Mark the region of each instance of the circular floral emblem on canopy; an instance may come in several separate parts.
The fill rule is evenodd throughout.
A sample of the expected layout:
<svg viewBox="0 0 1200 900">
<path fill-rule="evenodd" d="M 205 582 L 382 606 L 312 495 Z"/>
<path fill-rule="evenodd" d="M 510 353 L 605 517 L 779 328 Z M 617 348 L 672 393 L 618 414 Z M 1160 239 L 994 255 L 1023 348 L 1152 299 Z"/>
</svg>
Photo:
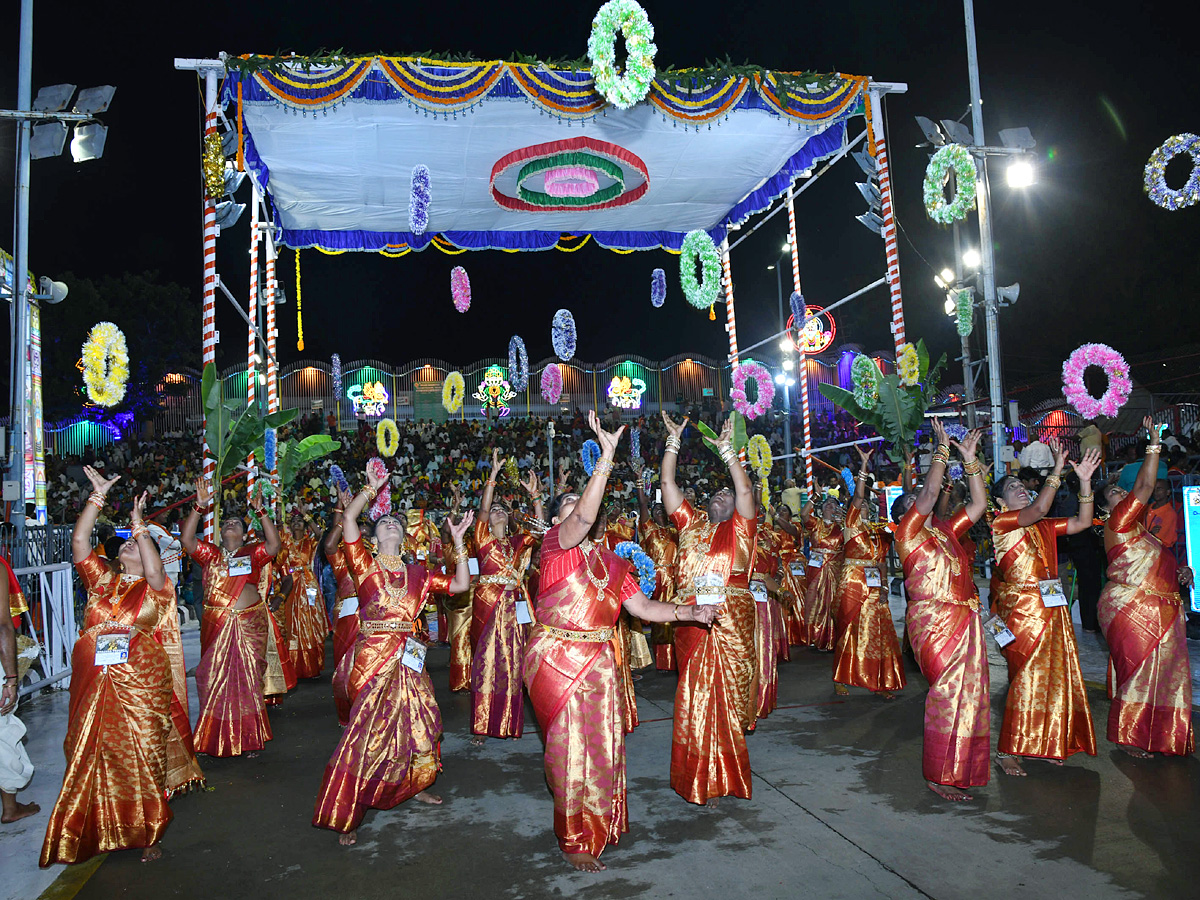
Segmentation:
<svg viewBox="0 0 1200 900">
<path fill-rule="evenodd" d="M 655 74 L 654 59 L 657 49 L 653 41 L 654 29 L 644 8 L 634 0 L 608 0 L 598 11 L 593 21 L 588 43 L 588 53 L 593 78 L 597 90 L 611 104 L 621 109 L 627 109 L 646 97 Z M 624 74 L 618 77 L 616 66 L 616 41 L 618 32 L 624 37 L 627 55 Z"/>
<path fill-rule="evenodd" d="M 1172 211 L 1190 206 L 1200 201 L 1200 138 L 1193 134 L 1187 133 L 1169 137 L 1162 145 L 1153 152 L 1145 168 L 1144 179 L 1145 189 L 1155 204 Z M 1165 179 L 1165 169 L 1170 160 L 1182 153 L 1187 153 L 1192 157 L 1193 165 L 1188 180 L 1180 190 L 1173 190 L 1167 186 Z"/>
<path fill-rule="evenodd" d="M 620 207 L 634 202 L 644 196 L 649 186 L 648 166 L 637 155 L 615 144 L 587 137 L 578 137 L 565 140 L 528 146 L 507 154 L 493 165 L 490 177 L 490 190 L 493 200 L 502 208 L 519 212 L 593 211 Z M 515 188 L 510 174 L 515 169 Z"/>
<path fill-rule="evenodd" d="M 1128 365 L 1119 352 L 1107 345 L 1099 343 L 1091 343 L 1083 345 L 1073 352 L 1063 365 L 1063 385 L 1065 397 L 1084 419 L 1091 419 L 1098 416 L 1115 417 L 1120 408 L 1128 401 L 1132 388 Z M 1092 396 L 1085 385 L 1083 377 L 1086 369 L 1093 366 L 1102 368 L 1108 379 L 1108 388 L 1100 398 Z"/>
<path fill-rule="evenodd" d="M 923 185 L 925 207 L 930 218 L 942 224 L 948 224 L 965 218 L 967 214 L 976 205 L 976 170 L 974 161 L 966 147 L 959 144 L 948 144 L 937 151 L 928 164 Z M 956 176 L 956 191 L 954 197 L 948 202 L 944 195 L 944 189 L 952 169 Z"/>
</svg>

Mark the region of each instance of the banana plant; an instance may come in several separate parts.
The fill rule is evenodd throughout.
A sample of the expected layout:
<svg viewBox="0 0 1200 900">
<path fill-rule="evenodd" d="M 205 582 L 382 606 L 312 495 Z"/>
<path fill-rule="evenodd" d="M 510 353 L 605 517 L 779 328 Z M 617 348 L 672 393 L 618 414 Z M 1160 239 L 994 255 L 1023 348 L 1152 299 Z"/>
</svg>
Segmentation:
<svg viewBox="0 0 1200 900">
<path fill-rule="evenodd" d="M 341 442 L 326 435 L 311 435 L 300 440 L 288 439 L 276 442 L 276 469 L 278 476 L 280 496 L 286 496 L 288 490 L 295 482 L 299 475 L 308 464 L 341 448 Z M 257 459 L 266 459 L 265 446 L 261 446 L 255 451 Z"/>
</svg>

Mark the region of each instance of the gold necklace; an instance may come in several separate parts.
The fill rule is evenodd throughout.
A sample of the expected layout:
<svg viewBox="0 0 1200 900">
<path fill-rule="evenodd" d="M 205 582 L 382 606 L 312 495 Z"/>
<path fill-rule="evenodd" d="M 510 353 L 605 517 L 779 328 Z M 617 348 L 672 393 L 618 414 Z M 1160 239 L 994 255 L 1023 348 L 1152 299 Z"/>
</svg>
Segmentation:
<svg viewBox="0 0 1200 900">
<path fill-rule="evenodd" d="M 381 554 L 377 555 L 376 559 L 381 570 L 380 584 L 386 599 L 384 605 L 390 607 L 398 607 L 408 593 L 408 569 L 401 555 Z M 392 584 L 392 576 L 402 573 L 403 577 L 400 587 Z"/>
<path fill-rule="evenodd" d="M 602 555 L 598 554 L 600 564 L 604 573 L 603 578 L 597 578 L 592 571 L 591 562 L 591 557 L 596 545 L 586 537 L 579 545 L 585 556 L 585 571 L 590 582 L 601 594 L 607 587 L 612 574 L 605 564 Z"/>
</svg>

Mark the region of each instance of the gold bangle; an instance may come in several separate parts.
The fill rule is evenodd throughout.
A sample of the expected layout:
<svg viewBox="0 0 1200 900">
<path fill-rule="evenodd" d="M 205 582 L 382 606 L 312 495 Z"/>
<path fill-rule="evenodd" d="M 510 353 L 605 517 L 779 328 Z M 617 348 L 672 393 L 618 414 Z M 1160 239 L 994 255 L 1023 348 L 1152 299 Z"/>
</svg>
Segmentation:
<svg viewBox="0 0 1200 900">
<path fill-rule="evenodd" d="M 681 439 L 677 436 L 670 436 L 665 443 L 665 452 L 673 452 L 678 453 L 681 448 Z"/>
<path fill-rule="evenodd" d="M 982 466 L 977 460 L 973 460 L 964 464 L 963 469 L 964 473 L 969 476 L 978 476 L 982 475 Z"/>
<path fill-rule="evenodd" d="M 1077 495 L 1078 502 L 1081 504 L 1094 502 L 1094 493 L 1086 494 L 1087 495 L 1081 494 Z"/>
<path fill-rule="evenodd" d="M 140 523 L 131 526 L 131 538 L 136 541 L 139 538 L 145 536 L 149 537 L 149 532 L 148 527 Z"/>
<path fill-rule="evenodd" d="M 613 469 L 613 460 L 601 457 L 596 463 L 593 469 L 593 475 L 600 475 L 606 477 L 612 473 Z"/>
<path fill-rule="evenodd" d="M 1161 452 L 1161 444 L 1148 444 L 1146 452 L 1148 453 L 1146 454 L 1153 453 L 1157 454 Z"/>
<path fill-rule="evenodd" d="M 361 492 L 367 495 L 368 502 L 373 502 L 378 494 L 378 490 L 372 487 L 368 486 L 363 488 Z"/>
<path fill-rule="evenodd" d="M 464 546 L 454 548 L 456 564 L 465 564 L 468 562 L 469 556 Z"/>
<path fill-rule="evenodd" d="M 1050 485 L 1056 492 L 1061 483 L 1061 477 L 1052 473 L 1044 479 L 1043 488 Z"/>
<path fill-rule="evenodd" d="M 673 614 L 673 621 L 681 621 L 678 616 L 679 606 L 680 605 L 676 604 Z"/>
</svg>

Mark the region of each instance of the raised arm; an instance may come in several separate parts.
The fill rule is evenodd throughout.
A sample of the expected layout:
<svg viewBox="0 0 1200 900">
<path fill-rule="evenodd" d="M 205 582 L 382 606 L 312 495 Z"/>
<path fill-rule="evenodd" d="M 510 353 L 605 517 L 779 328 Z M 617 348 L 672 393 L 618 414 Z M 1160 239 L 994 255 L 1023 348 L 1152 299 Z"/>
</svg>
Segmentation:
<svg viewBox="0 0 1200 900">
<path fill-rule="evenodd" d="M 1146 504 L 1150 501 L 1157 478 L 1157 473 L 1161 450 L 1161 433 L 1150 417 L 1146 416 L 1143 420 L 1143 425 L 1151 442 L 1147 445 L 1146 456 L 1136 478 L 1132 493 L 1141 504 Z"/>
<path fill-rule="evenodd" d="M 489 514 L 498 475 L 504 462 L 497 448 L 493 448 L 491 459 L 491 470 L 482 492 L 479 511 L 481 520 L 486 522 Z"/>
<path fill-rule="evenodd" d="M 1066 454 L 1057 438 L 1052 437 L 1047 442 L 1053 453 L 1054 463 L 1051 475 L 1046 478 L 1041 489 L 1033 502 L 1020 511 L 1018 518 L 1018 526 L 1027 527 L 1039 521 L 1049 513 L 1061 481 L 1061 473 L 1066 461 Z"/>
<path fill-rule="evenodd" d="M 987 508 L 987 498 L 982 467 L 976 456 L 978 446 L 983 432 L 977 429 L 970 432 L 962 443 L 952 442 L 963 461 L 964 472 L 968 477 L 970 499 L 966 505 L 965 510 L 972 523 L 979 521 Z M 942 437 L 946 436 L 943 428 Z"/>
<path fill-rule="evenodd" d="M 915 504 L 919 514 L 928 517 L 933 511 L 939 494 L 949 458 L 949 439 L 940 421 L 935 417 L 931 424 L 937 440 L 937 445 L 932 455 L 930 469 L 926 474 L 924 483 Z"/>
<path fill-rule="evenodd" d="M 1100 452 L 1096 449 L 1091 449 L 1085 453 L 1080 461 L 1072 465 L 1080 483 L 1079 506 L 1077 514 L 1069 519 L 1066 528 L 1068 534 L 1080 533 L 1092 526 L 1094 515 L 1094 491 L 1091 481 L 1093 475 L 1100 463 Z"/>
<path fill-rule="evenodd" d="M 535 517 L 540 521 L 544 521 L 543 515 L 544 511 L 542 503 L 541 482 L 535 471 L 531 469 L 526 480 L 521 483 L 522 487 L 530 496 L 533 504 Z"/>
<path fill-rule="evenodd" d="M 689 421 L 687 416 L 678 425 L 663 411 L 661 415 L 668 433 L 665 450 L 662 458 L 660 476 L 663 503 L 666 514 L 671 515 L 682 505 L 683 497 L 675 478 L 678 455 L 681 445 L 681 436 Z"/>
<path fill-rule="evenodd" d="M 747 519 L 754 519 L 757 514 L 757 506 L 751 481 L 737 453 L 733 450 L 731 445 L 733 434 L 733 416 L 726 420 L 718 439 L 717 446 L 722 460 L 728 467 L 735 494 L 737 513 Z"/>
<path fill-rule="evenodd" d="M 137 545 L 145 579 L 151 590 L 161 591 L 167 586 L 167 579 L 160 552 L 143 520 L 144 509 L 148 498 L 148 492 L 145 491 L 135 499 L 131 515 L 131 534 Z"/>
<path fill-rule="evenodd" d="M 458 524 L 451 522 L 449 526 L 455 554 L 455 572 L 449 588 L 450 594 L 459 594 L 468 590 L 470 586 L 469 558 L 463 542 L 463 537 L 474 521 L 474 515 L 472 511 L 468 511 Z"/>
<path fill-rule="evenodd" d="M 83 470 L 94 488 L 77 519 L 73 530 L 71 544 L 74 563 L 80 563 L 92 553 L 91 535 L 100 512 L 103 508 L 106 495 L 113 485 L 121 478 L 120 474 L 106 480 L 92 466 L 85 466 Z"/>
<path fill-rule="evenodd" d="M 855 479 L 855 489 L 851 505 L 861 510 L 866 498 L 868 481 L 870 480 L 870 471 L 869 464 L 875 448 L 863 450 L 861 445 L 856 445 L 855 449 L 860 459 L 860 467 Z"/>
<path fill-rule="evenodd" d="M 614 433 L 604 431 L 594 410 L 589 410 L 588 420 L 601 448 L 601 455 L 583 492 L 570 514 L 560 525 L 559 544 L 562 549 L 569 549 L 578 545 L 586 538 L 594 523 L 601 505 L 608 476 L 612 471 L 617 443 L 625 428 L 622 424 Z"/>
<path fill-rule="evenodd" d="M 209 509 L 212 504 L 212 495 L 204 478 L 200 477 L 196 481 L 196 497 L 188 516 L 181 525 L 180 540 L 183 548 L 190 556 L 194 556 L 198 545 L 197 532 L 201 518 L 201 511 Z"/>
<path fill-rule="evenodd" d="M 343 539 L 348 544 L 358 541 L 361 535 L 357 520 L 369 503 L 373 501 L 381 488 L 387 482 L 387 475 L 375 475 L 369 466 L 366 473 L 368 486 L 353 496 L 345 506 L 345 511 L 342 518 Z"/>
<path fill-rule="evenodd" d="M 277 528 L 265 509 L 261 495 L 251 498 L 250 505 L 258 515 L 262 527 L 264 539 L 264 548 L 270 557 L 275 557 L 281 549 L 281 543 Z"/>
<path fill-rule="evenodd" d="M 339 544 L 343 537 L 343 522 L 344 513 L 352 498 L 346 491 L 339 487 L 337 491 L 337 504 L 333 510 L 333 523 L 326 533 L 323 542 L 323 550 L 327 558 L 336 552 Z"/>
<path fill-rule="evenodd" d="M 639 503 L 639 523 L 648 523 L 650 520 L 648 501 L 643 486 L 642 480 L 639 476 L 635 481 L 635 485 Z"/>
</svg>

